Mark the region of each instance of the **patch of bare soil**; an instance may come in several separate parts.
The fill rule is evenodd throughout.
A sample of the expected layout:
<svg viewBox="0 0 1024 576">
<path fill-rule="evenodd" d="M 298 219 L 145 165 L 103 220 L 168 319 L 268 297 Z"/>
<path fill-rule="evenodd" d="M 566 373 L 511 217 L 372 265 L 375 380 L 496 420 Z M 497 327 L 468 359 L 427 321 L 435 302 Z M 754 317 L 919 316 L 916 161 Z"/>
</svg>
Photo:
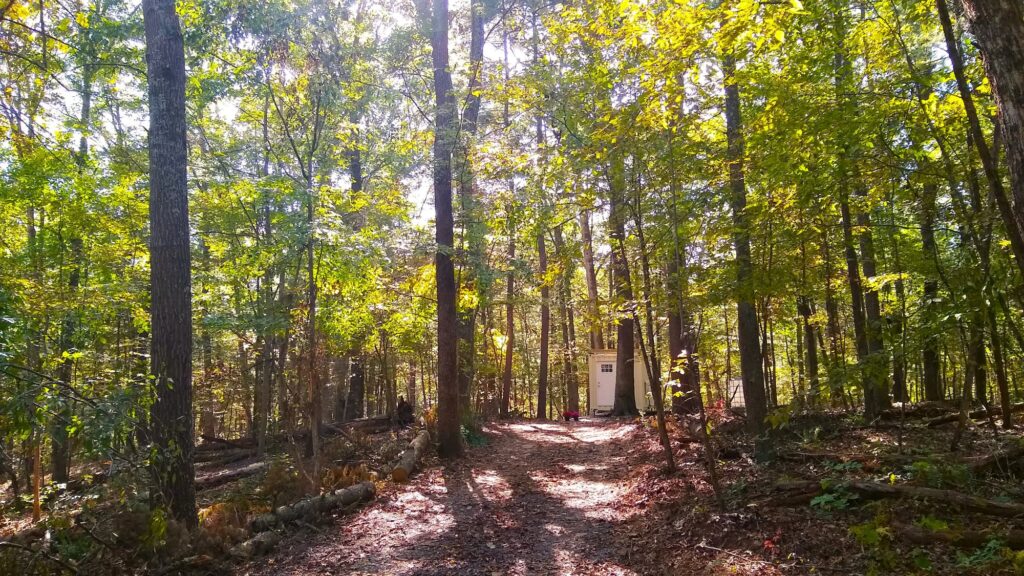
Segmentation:
<svg viewBox="0 0 1024 576">
<path fill-rule="evenodd" d="M 317 533 L 292 536 L 274 555 L 242 568 L 241 573 L 257 575 L 368 574 L 406 575 L 465 574 L 469 575 L 598 574 L 629 575 L 639 573 L 621 552 L 626 549 L 618 526 L 639 510 L 623 503 L 632 486 L 628 464 L 637 427 L 631 423 L 586 418 L 581 423 L 523 422 L 493 425 L 486 429 L 488 444 L 469 449 L 466 459 L 444 466 L 434 465 L 414 477 L 410 484 L 397 486 L 354 514 L 340 517 L 334 525 Z"/>
</svg>

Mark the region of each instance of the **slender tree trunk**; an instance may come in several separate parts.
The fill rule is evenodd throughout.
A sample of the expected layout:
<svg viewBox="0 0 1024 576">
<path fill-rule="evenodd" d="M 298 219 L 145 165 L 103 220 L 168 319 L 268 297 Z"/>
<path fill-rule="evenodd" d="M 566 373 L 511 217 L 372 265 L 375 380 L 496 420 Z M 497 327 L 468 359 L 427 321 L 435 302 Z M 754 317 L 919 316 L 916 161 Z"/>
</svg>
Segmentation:
<svg viewBox="0 0 1024 576">
<path fill-rule="evenodd" d="M 460 271 L 461 289 L 482 294 L 481 275 L 478 269 L 483 266 L 484 250 L 482 244 L 486 236 L 482 217 L 478 213 L 473 170 L 468 157 L 476 135 L 481 104 L 481 82 L 485 34 L 484 25 L 484 0 L 470 0 L 470 73 L 468 90 L 460 134 L 462 138 L 455 152 L 455 165 L 458 176 L 458 192 L 461 205 L 462 227 L 469 263 Z M 466 421 L 471 414 L 470 398 L 475 369 L 475 323 L 478 307 L 464 305 L 458 312 L 458 345 L 459 363 L 458 381 L 461 418 Z"/>
<path fill-rule="evenodd" d="M 435 97 L 435 135 L 433 147 L 433 176 L 437 250 L 435 260 L 438 308 L 438 418 L 439 454 L 443 457 L 459 457 L 463 452 L 459 416 L 457 313 L 456 302 L 457 292 L 452 255 L 454 248 L 454 224 L 452 206 L 452 160 L 455 102 L 452 94 L 448 59 L 448 0 L 434 0 L 432 4 L 431 36 L 433 73 Z"/>
<path fill-rule="evenodd" d="M 540 349 L 540 363 L 538 377 L 537 409 L 536 414 L 537 419 L 546 419 L 548 395 L 548 375 L 550 328 L 550 290 L 547 280 L 547 260 L 546 245 L 543 230 L 537 234 L 537 244 L 539 264 L 541 306 L 540 311 L 541 320 Z"/>
<path fill-rule="evenodd" d="M 928 328 L 929 324 L 936 326 L 938 319 L 938 281 L 930 271 L 923 283 L 922 299 L 924 304 L 924 320 L 925 324 L 922 353 L 922 375 L 925 401 L 939 401 L 943 397 L 940 380 L 939 333 L 934 327 Z M 935 184 L 924 184 L 921 204 L 921 225 L 922 247 L 926 260 L 931 262 L 938 258 L 934 232 L 936 211 L 936 188 Z"/>
<path fill-rule="evenodd" d="M 767 410 L 761 354 L 759 348 L 759 327 L 754 301 L 753 270 L 751 258 L 750 235 L 750 226 L 746 212 L 746 191 L 744 179 L 744 146 L 739 88 L 735 80 L 735 57 L 728 53 L 722 60 L 724 83 L 728 149 L 727 154 L 729 167 L 730 201 L 733 217 L 733 238 L 737 267 L 737 283 L 736 287 L 738 326 L 738 343 L 740 354 L 744 398 L 747 414 L 747 426 L 750 433 L 759 435 L 765 431 Z"/>
<path fill-rule="evenodd" d="M 594 261 L 592 233 L 590 221 L 590 214 L 589 210 L 583 210 L 579 216 L 584 269 L 588 293 L 590 337 L 590 346 L 594 349 L 605 349 L 605 343 L 600 316 L 598 285 Z"/>
<path fill-rule="evenodd" d="M 570 256 L 567 251 L 563 235 L 562 226 L 553 229 L 553 238 L 557 257 L 560 264 L 561 271 L 559 277 L 560 314 L 562 327 L 563 347 L 563 375 L 566 393 L 566 410 L 579 412 L 579 387 L 574 375 L 574 361 L 573 348 L 575 339 L 570 310 L 571 294 L 571 276 L 574 270 L 570 264 Z"/>
<path fill-rule="evenodd" d="M 75 315 L 69 311 L 64 316 L 60 339 L 60 348 L 62 359 L 58 374 L 60 385 L 57 396 L 57 406 L 52 433 L 52 478 L 55 483 L 65 483 L 69 481 L 70 451 L 68 427 L 71 423 L 72 415 L 70 391 L 72 385 L 74 361 L 70 354 L 74 348 L 76 321 Z M 74 304 L 80 281 L 83 245 L 81 238 L 73 238 L 69 241 L 71 254 L 71 268 L 68 281 L 69 300 Z"/>
<path fill-rule="evenodd" d="M 1002 414 L 1002 424 L 1005 429 L 1012 429 L 1012 422 L 1013 412 L 1005 363 L 1003 353 L 1002 344 L 998 329 L 994 307 L 990 304 L 987 308 L 987 318 L 994 365 L 996 376 Z"/>
<path fill-rule="evenodd" d="M 173 517 L 193 528 L 198 525 L 195 498 L 193 454 L 194 450 L 191 373 L 192 332 L 189 223 L 188 216 L 184 46 L 174 2 L 170 0 L 144 0 L 142 4 L 145 28 L 150 114 L 149 140 L 151 236 L 150 240 L 152 364 L 156 395 L 151 411 L 151 437 L 156 446 L 150 461 L 155 490 L 151 493 L 154 503 L 167 508 Z"/>
</svg>

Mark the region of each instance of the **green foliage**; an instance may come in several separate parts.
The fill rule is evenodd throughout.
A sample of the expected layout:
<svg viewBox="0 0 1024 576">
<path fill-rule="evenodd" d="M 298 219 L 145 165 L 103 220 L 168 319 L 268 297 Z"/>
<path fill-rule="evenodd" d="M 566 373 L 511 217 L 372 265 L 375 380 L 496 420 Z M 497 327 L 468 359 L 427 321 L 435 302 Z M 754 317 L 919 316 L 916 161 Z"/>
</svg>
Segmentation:
<svg viewBox="0 0 1024 576">
<path fill-rule="evenodd" d="M 936 488 L 947 488 L 964 487 L 970 482 L 971 478 L 970 468 L 965 465 L 957 463 L 939 462 L 920 460 L 912 463 L 910 467 L 911 478 L 917 483 Z"/>
<path fill-rule="evenodd" d="M 487 444 L 488 440 L 481 427 L 477 423 L 469 424 L 464 423 L 461 427 L 461 433 L 464 440 L 469 446 L 483 446 Z"/>
<path fill-rule="evenodd" d="M 840 485 L 836 485 L 829 488 L 823 493 L 813 498 L 810 503 L 811 507 L 825 513 L 832 513 L 848 509 L 859 497 L 855 494 L 851 493 Z"/>
<path fill-rule="evenodd" d="M 975 568 L 990 565 L 1004 560 L 1005 543 L 997 539 L 990 539 L 985 545 L 970 553 L 957 552 L 957 566 L 964 568 Z"/>
</svg>

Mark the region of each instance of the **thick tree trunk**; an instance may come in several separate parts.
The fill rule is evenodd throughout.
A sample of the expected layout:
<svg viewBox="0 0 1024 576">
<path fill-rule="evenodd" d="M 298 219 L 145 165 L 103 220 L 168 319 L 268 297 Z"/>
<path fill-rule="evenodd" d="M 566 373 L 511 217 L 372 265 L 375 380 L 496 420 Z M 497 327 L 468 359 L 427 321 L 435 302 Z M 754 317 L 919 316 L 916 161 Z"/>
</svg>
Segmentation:
<svg viewBox="0 0 1024 576">
<path fill-rule="evenodd" d="M 620 157 L 617 167 L 612 169 L 619 174 L 612 177 L 613 185 L 609 219 L 611 247 L 611 265 L 613 273 L 616 297 L 621 303 L 616 325 L 616 373 L 615 396 L 613 404 L 613 416 L 630 416 L 638 414 L 635 395 L 634 380 L 634 361 L 635 347 L 633 318 L 624 310 L 633 305 L 633 295 L 629 285 L 629 269 L 623 248 L 625 237 L 624 208 L 621 195 L 624 191 L 624 183 L 621 178 L 622 164 Z"/>
<path fill-rule="evenodd" d="M 1012 207 L 997 166 L 997 157 L 989 147 L 982 131 L 978 113 L 965 75 L 963 61 L 945 0 L 935 0 L 950 61 L 968 120 L 969 132 L 976 146 L 988 184 L 991 197 L 995 200 L 1014 253 L 1017 267 L 1024 272 L 1024 157 L 1024 37 L 1024 9 L 1017 0 L 965 0 L 963 4 L 970 27 L 982 48 L 986 67 L 999 110 L 1016 206 Z"/>
<path fill-rule="evenodd" d="M 759 345 L 759 327 L 754 301 L 753 270 L 751 258 L 750 231 L 746 210 L 746 193 L 743 162 L 744 150 L 739 88 L 735 80 L 735 58 L 730 54 L 723 57 L 722 64 L 724 78 L 725 106 L 728 146 L 727 155 L 729 166 L 730 200 L 733 218 L 733 242 L 736 255 L 737 273 L 736 295 L 737 299 L 738 335 L 744 398 L 747 412 L 747 427 L 751 434 L 760 434 L 765 431 L 767 410 L 765 390 L 765 382 Z"/>
<path fill-rule="evenodd" d="M 1008 170 L 1015 204 L 1014 219 L 1019 230 L 1024 230 L 1024 152 L 1024 5 L 1018 0 L 963 0 L 962 4 L 969 28 L 981 50 L 985 67 L 999 113 L 998 120 L 1002 130 Z M 949 18 L 944 0 L 937 0 L 944 29 Z M 1024 259 L 1015 247 L 1019 267 L 1024 268 Z M 975 139 L 982 148 L 984 140 L 976 135 Z M 1007 202 L 1000 202 L 999 209 L 1003 211 Z M 1010 225 L 1004 216 L 1004 225 Z"/>
<path fill-rule="evenodd" d="M 863 375 L 865 390 L 865 411 L 867 417 L 871 418 L 891 406 L 888 390 L 888 361 L 883 341 L 883 323 L 879 295 L 877 289 L 870 287 L 865 290 L 864 296 L 868 358 L 864 368 L 869 372 Z M 874 243 L 870 215 L 862 209 L 857 216 L 858 225 L 861 229 L 859 240 L 861 255 L 861 266 L 864 278 L 870 283 L 877 274 Z M 859 188 L 858 196 L 866 197 L 866 190 Z"/>
<path fill-rule="evenodd" d="M 456 301 L 457 295 L 452 254 L 454 249 L 454 225 L 452 205 L 452 156 L 454 137 L 455 105 L 448 66 L 448 0 L 434 0 L 432 4 L 431 37 L 433 73 L 435 96 L 435 134 L 433 148 L 433 176 L 437 250 L 435 256 L 438 326 L 438 374 L 437 378 L 439 455 L 443 457 L 459 457 L 463 452 L 459 416 L 457 314 Z"/>
<path fill-rule="evenodd" d="M 150 460 L 155 490 L 152 495 L 155 504 L 166 507 L 173 517 L 193 528 L 198 525 L 193 474 L 193 431 L 191 369 L 192 334 L 189 223 L 188 216 L 184 46 L 174 1 L 169 0 L 144 0 L 142 4 L 145 28 L 149 101 L 150 221 L 152 370 L 155 380 L 156 397 L 151 409 L 151 438 L 157 447 Z"/>
</svg>

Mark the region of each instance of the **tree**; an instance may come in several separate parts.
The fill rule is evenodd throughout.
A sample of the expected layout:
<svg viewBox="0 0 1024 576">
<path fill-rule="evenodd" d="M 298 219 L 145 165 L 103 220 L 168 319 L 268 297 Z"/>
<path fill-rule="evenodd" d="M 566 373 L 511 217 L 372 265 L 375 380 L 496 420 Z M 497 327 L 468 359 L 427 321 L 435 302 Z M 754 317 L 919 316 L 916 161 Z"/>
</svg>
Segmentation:
<svg viewBox="0 0 1024 576">
<path fill-rule="evenodd" d="M 1024 230 L 1024 153 L 1024 7 L 1017 0 L 963 0 L 962 4 L 969 28 L 977 40 L 984 58 L 985 69 L 990 81 L 995 102 L 999 110 L 998 120 L 1001 128 L 1016 209 L 1014 214 L 1018 229 Z M 949 19 L 945 0 L 936 0 L 945 30 Z M 1000 209 L 1005 210 L 1005 202 L 1001 201 Z M 1018 262 L 1018 266 L 1024 266 L 1024 262 Z M 1023 255 L 1017 253 L 1018 260 Z"/>
<path fill-rule="evenodd" d="M 735 76 L 735 57 L 730 53 L 722 58 L 727 129 L 730 203 L 733 219 L 733 240 L 736 257 L 737 281 L 736 285 L 738 342 L 741 364 L 742 384 L 747 414 L 747 429 L 755 435 L 765 431 L 767 410 L 765 385 L 759 341 L 759 330 L 757 314 L 753 301 L 754 289 L 751 259 L 749 218 L 745 212 L 747 202 L 743 163 L 744 147 L 739 89 Z"/>
<path fill-rule="evenodd" d="M 171 515 L 191 528 L 197 526 L 193 464 L 193 436 L 191 370 L 192 336 L 189 222 L 188 213 L 184 45 L 174 1 L 170 0 L 145 0 L 143 4 L 149 93 L 150 226 L 152 367 L 156 397 L 151 410 L 151 438 L 155 447 L 150 464 L 155 486 L 154 503 L 167 509 Z"/>
<path fill-rule="evenodd" d="M 436 241 L 435 265 L 437 304 L 437 350 L 438 413 L 437 417 L 439 453 L 442 457 L 458 457 L 463 453 L 459 414 L 457 310 L 456 304 L 457 294 L 453 262 L 454 240 L 454 222 L 452 206 L 452 158 L 455 134 L 455 103 L 448 66 L 448 0 L 433 0 L 430 25 L 435 102 L 433 160 L 433 175 Z"/>
</svg>

